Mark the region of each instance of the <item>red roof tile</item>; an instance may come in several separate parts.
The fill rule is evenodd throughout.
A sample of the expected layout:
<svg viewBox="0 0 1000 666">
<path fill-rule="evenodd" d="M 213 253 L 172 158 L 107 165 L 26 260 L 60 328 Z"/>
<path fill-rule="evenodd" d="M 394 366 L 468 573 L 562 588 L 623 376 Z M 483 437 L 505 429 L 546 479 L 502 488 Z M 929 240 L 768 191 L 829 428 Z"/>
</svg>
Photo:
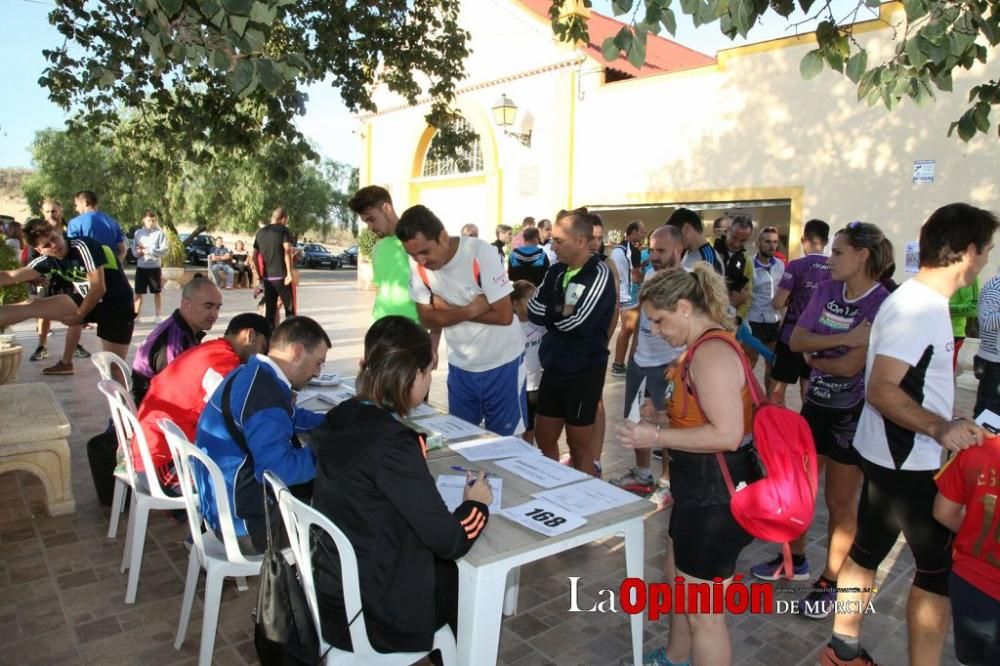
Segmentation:
<svg viewBox="0 0 1000 666">
<path fill-rule="evenodd" d="M 606 38 L 615 36 L 625 24 L 613 18 L 592 11 L 588 24 L 589 42 L 580 48 L 590 56 L 608 67 L 624 73 L 632 77 L 642 77 L 712 64 L 716 63 L 716 59 L 665 38 L 652 34 L 648 34 L 646 61 L 639 70 L 622 57 L 610 63 L 603 57 L 601 45 Z M 517 0 L 526 8 L 549 21 L 548 11 L 552 4 L 551 0 Z"/>
</svg>

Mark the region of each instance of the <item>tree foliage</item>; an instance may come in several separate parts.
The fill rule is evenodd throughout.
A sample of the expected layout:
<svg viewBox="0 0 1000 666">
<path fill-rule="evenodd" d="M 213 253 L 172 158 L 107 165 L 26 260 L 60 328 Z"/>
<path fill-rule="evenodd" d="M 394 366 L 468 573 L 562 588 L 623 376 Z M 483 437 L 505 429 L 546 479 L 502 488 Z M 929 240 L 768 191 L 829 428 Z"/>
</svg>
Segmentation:
<svg viewBox="0 0 1000 666">
<path fill-rule="evenodd" d="M 797 9 L 814 18 L 822 18 L 816 29 L 817 48 L 805 54 L 800 64 L 800 74 L 808 80 L 827 68 L 846 76 L 857 86 L 858 98 L 871 106 L 881 103 L 891 112 L 907 97 L 920 107 L 933 99 L 936 91 L 952 92 L 952 72 L 957 68 L 969 69 L 988 60 L 990 53 L 1000 42 L 1000 0 L 902 0 L 907 19 L 903 26 L 893 26 L 896 47 L 892 57 L 883 62 L 869 63 L 868 54 L 854 38 L 854 23 L 863 7 L 878 10 L 881 0 L 861 0 L 844 16 L 836 16 L 830 0 L 819 4 L 814 0 L 679 0 L 680 10 L 691 17 L 696 27 L 716 22 L 721 32 L 731 38 L 747 36 L 760 18 L 772 12 L 787 18 Z M 674 0 L 613 0 L 612 7 L 617 16 L 629 15 L 627 25 L 602 43 L 603 56 L 610 61 L 624 56 L 636 68 L 644 64 L 647 36 L 665 31 L 673 35 L 677 29 Z M 1000 104 L 1000 80 L 989 80 L 971 89 L 968 110 L 948 128 L 965 141 L 990 130 L 991 107 Z M 550 15 L 555 33 L 566 40 L 587 39 L 587 21 L 579 15 L 562 15 L 562 0 L 553 0 Z M 591 0 L 579 0 L 588 8 Z"/>
<path fill-rule="evenodd" d="M 52 195 L 70 209 L 74 191 L 89 189 L 99 193 L 101 208 L 118 219 L 126 229 L 138 225 L 146 209 L 156 210 L 166 228 L 176 231 L 177 224 L 192 224 L 218 230 L 252 233 L 277 205 L 284 206 L 289 213 L 291 227 L 296 234 L 311 231 L 324 233 L 349 215 L 342 209 L 353 180 L 356 184 L 356 169 L 334 162 L 320 162 L 303 159 L 295 148 L 274 140 L 251 156 L 235 149 L 207 162 L 192 161 L 184 152 L 168 152 L 149 126 L 135 117 L 123 119 L 114 130 L 103 130 L 101 137 L 77 130 L 45 130 L 37 133 L 32 149 L 36 173 L 24 180 L 24 193 L 34 213 L 39 213 L 41 200 Z"/>
<path fill-rule="evenodd" d="M 315 156 L 292 120 L 305 111 L 305 85 L 329 79 L 352 111 L 375 111 L 372 93 L 376 83 L 382 83 L 414 104 L 423 93 L 434 98 L 427 120 L 442 128 L 455 116 L 450 108 L 455 84 L 463 78 L 468 34 L 458 26 L 458 0 L 151 0 L 61 0 L 48 19 L 66 39 L 64 45 L 43 51 L 50 64 L 39 82 L 64 109 L 80 109 L 74 122 L 95 131 L 114 128 L 123 109 L 156 109 L 160 131 L 169 133 L 192 162 L 212 160 L 214 151 L 253 151 L 275 140 L 301 155 Z"/>
</svg>

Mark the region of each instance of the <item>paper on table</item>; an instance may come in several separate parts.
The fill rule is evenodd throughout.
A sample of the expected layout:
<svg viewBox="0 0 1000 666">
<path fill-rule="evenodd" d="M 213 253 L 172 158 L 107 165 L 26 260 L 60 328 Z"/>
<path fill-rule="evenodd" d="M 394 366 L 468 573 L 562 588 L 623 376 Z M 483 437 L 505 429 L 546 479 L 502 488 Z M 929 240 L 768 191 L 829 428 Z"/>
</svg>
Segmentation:
<svg viewBox="0 0 1000 666">
<path fill-rule="evenodd" d="M 547 536 L 556 536 L 572 530 L 586 523 L 586 519 L 566 511 L 561 507 L 542 500 L 535 500 L 516 507 L 512 507 L 502 510 L 499 514 L 510 520 Z"/>
<path fill-rule="evenodd" d="M 449 511 L 453 511 L 462 503 L 467 480 L 465 475 L 442 475 L 437 478 L 437 488 Z M 502 486 L 503 478 L 490 476 L 486 479 L 492 491 L 493 500 L 489 506 L 490 513 L 501 511 Z"/>
<path fill-rule="evenodd" d="M 539 450 L 518 437 L 507 436 L 498 438 L 480 439 L 448 445 L 450 449 L 458 453 L 468 460 L 473 462 L 485 460 L 493 460 L 505 458 L 540 455 Z"/>
<path fill-rule="evenodd" d="M 484 434 L 486 432 L 477 426 L 452 415 L 443 414 L 420 420 L 418 425 L 418 429 L 431 432 L 442 435 L 446 440 L 457 439 Z"/>
<path fill-rule="evenodd" d="M 581 481 L 590 478 L 587 474 L 553 460 L 544 456 L 534 455 L 528 455 L 502 460 L 498 460 L 495 464 L 531 482 L 544 488 L 549 489 L 577 481 Z"/>
<path fill-rule="evenodd" d="M 988 409 L 984 409 L 975 420 L 975 422 L 993 434 L 1000 434 L 1000 416 Z"/>
<path fill-rule="evenodd" d="M 583 482 L 548 490 L 533 493 L 533 497 L 551 502 L 571 512 L 581 516 L 587 516 L 621 506 L 636 501 L 644 501 L 644 499 L 614 486 L 599 479 L 593 479 Z"/>
<path fill-rule="evenodd" d="M 418 405 L 408 414 L 408 418 L 420 418 L 439 415 L 440 413 L 437 409 L 427 403 L 422 402 Z"/>
<path fill-rule="evenodd" d="M 311 390 L 298 392 L 297 400 L 297 404 L 304 407 L 306 403 L 311 402 L 315 404 L 320 402 L 325 403 L 327 408 L 331 406 L 336 406 L 354 396 L 354 391 L 347 386 L 341 386 L 334 389 L 324 390 Z"/>
<path fill-rule="evenodd" d="M 340 384 L 341 382 L 340 374 L 335 372 L 325 372 L 316 377 L 312 378 L 309 382 L 310 385 L 317 386 L 335 386 Z"/>
</svg>

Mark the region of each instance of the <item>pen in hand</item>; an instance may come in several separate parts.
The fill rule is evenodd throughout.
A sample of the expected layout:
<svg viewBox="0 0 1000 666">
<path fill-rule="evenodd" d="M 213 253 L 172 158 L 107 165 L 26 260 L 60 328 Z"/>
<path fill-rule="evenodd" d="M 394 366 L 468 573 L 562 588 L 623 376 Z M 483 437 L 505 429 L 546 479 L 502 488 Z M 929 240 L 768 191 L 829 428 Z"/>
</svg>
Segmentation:
<svg viewBox="0 0 1000 666">
<path fill-rule="evenodd" d="M 454 465 L 450 467 L 454 471 L 462 472 L 466 472 L 478 475 L 480 471 L 459 466 Z M 476 479 L 474 478 L 467 484 L 470 486 L 474 485 Z M 485 479 L 491 475 L 487 472 L 483 472 Z"/>
</svg>

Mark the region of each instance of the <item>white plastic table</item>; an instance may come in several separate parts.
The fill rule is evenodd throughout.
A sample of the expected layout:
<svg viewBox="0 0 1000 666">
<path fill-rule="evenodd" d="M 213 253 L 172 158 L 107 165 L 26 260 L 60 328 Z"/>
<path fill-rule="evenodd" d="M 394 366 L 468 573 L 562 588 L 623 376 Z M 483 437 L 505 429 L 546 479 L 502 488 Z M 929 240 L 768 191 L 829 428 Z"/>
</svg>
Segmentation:
<svg viewBox="0 0 1000 666">
<path fill-rule="evenodd" d="M 652 511 L 648 502 L 638 501 L 588 517 L 585 525 L 563 535 L 547 537 L 498 516 L 491 515 L 488 525 L 471 550 L 459 561 L 458 655 L 460 664 L 491 664 L 497 661 L 502 615 L 515 613 L 520 566 L 566 551 L 602 538 L 623 534 L 627 577 L 643 578 L 644 572 L 644 515 Z M 478 462 L 473 465 L 503 478 L 503 508 L 531 501 L 531 494 L 538 491 L 539 487 L 489 462 Z M 634 665 L 642 666 L 643 617 L 642 613 L 630 616 Z M 453 473 L 450 468 L 453 464 L 469 464 L 456 454 L 429 457 L 428 464 L 434 476 Z"/>
</svg>

